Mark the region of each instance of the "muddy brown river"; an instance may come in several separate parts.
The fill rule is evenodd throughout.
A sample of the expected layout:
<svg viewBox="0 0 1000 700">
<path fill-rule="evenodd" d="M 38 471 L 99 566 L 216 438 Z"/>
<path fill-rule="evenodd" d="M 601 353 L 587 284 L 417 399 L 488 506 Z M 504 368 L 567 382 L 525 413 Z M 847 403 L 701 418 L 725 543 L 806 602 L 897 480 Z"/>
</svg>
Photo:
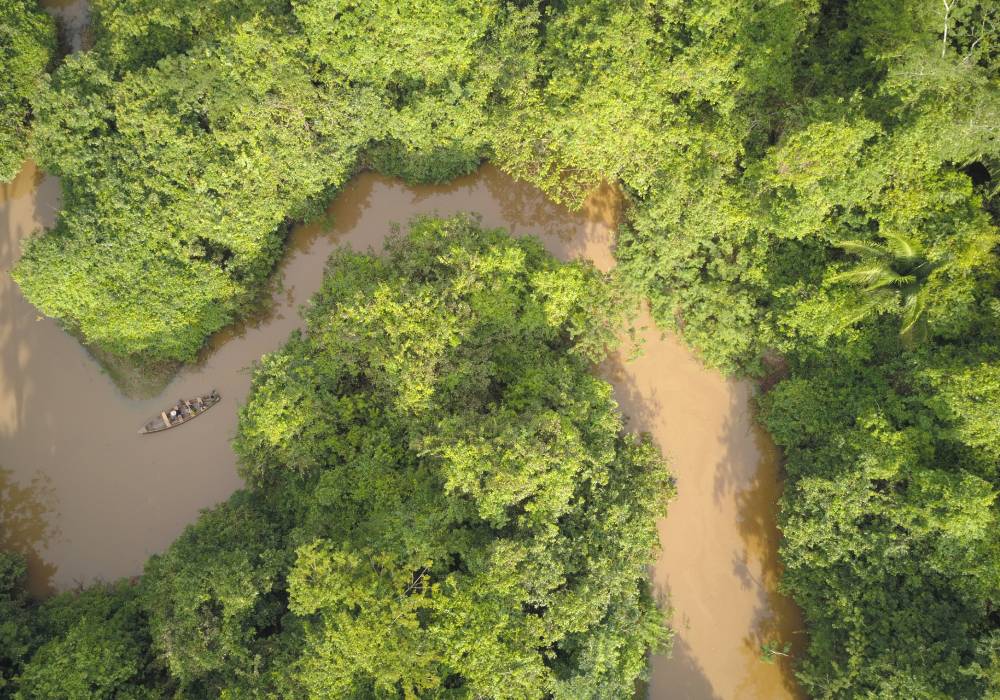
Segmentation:
<svg viewBox="0 0 1000 700">
<path fill-rule="evenodd" d="M 159 397 L 147 400 L 126 399 L 79 343 L 25 302 L 7 273 L 0 278 L 0 545 L 25 552 L 29 559 L 32 591 L 40 595 L 93 581 L 139 574 L 148 555 L 162 551 L 202 509 L 221 501 L 241 485 L 229 443 L 236 429 L 236 407 L 244 401 L 251 381 L 247 369 L 260 356 L 279 347 L 300 322 L 297 310 L 319 287 L 326 258 L 336 245 L 378 249 L 393 222 L 404 223 L 417 213 L 476 212 L 487 226 L 502 226 L 517 234 L 535 233 L 560 258 L 586 257 L 605 270 L 613 265 L 611 242 L 620 200 L 610 188 L 595 193 L 581 212 L 574 214 L 550 202 L 537 190 L 486 165 L 476 174 L 444 186 L 412 187 L 368 172 L 354 179 L 331 206 L 332 224 L 298 227 L 277 276 L 284 282 L 271 312 L 253 323 L 215 337 L 200 364 L 185 368 Z M 630 428 L 650 432 L 668 458 L 680 492 L 659 528 L 663 551 L 653 573 L 655 593 L 672 605 L 676 634 L 673 658 L 653 657 L 650 698 L 797 698 L 787 663 L 766 664 L 758 658 L 762 640 L 799 641 L 801 624 L 795 607 L 775 591 L 779 570 L 776 555 L 775 501 L 780 488 L 777 450 L 752 419 L 750 386 L 705 369 L 678 340 L 646 328 L 644 355 L 632 362 L 612 356 L 600 370 L 613 383 Z M 19 254 L 21 239 L 53 223 L 59 204 L 59 185 L 29 165 L 13 183 L 0 186 L 0 268 L 8 271 Z M 201 393 L 216 387 L 225 398 L 220 406 L 184 428 L 146 437 L 135 434 L 139 426 L 176 398 Z"/>
</svg>

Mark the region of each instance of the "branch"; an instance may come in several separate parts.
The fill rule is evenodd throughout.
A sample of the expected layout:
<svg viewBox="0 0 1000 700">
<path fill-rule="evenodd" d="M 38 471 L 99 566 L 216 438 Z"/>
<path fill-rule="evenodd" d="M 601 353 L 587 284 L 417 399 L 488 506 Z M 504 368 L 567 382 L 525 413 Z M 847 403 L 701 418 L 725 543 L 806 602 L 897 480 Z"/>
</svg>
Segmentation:
<svg viewBox="0 0 1000 700">
<path fill-rule="evenodd" d="M 399 597 L 400 603 L 404 602 L 405 598 L 413 589 L 417 584 L 421 582 L 427 571 L 428 566 L 424 566 L 418 576 L 416 577 Z M 405 608 L 400 610 L 392 620 L 386 627 L 387 628 L 392 627 L 397 620 L 406 612 Z"/>
<path fill-rule="evenodd" d="M 957 0 L 951 0 L 950 4 L 948 0 L 942 0 L 945 9 L 944 18 L 944 24 L 942 44 L 942 52 L 941 57 L 945 59 L 947 44 L 948 28 L 950 12 Z"/>
</svg>

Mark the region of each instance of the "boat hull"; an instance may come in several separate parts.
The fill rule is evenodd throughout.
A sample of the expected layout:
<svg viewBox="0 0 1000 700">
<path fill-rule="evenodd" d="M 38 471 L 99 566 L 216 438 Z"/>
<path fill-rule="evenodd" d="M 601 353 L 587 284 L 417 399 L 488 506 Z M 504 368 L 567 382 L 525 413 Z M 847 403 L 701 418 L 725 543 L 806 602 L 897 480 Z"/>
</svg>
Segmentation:
<svg viewBox="0 0 1000 700">
<path fill-rule="evenodd" d="M 141 435 L 153 434 L 181 426 L 202 415 L 221 401 L 221 395 L 214 390 L 208 394 L 190 399 L 181 399 L 173 406 L 150 420 L 137 432 Z M 171 419 L 166 413 L 172 410 L 177 412 L 176 418 Z"/>
</svg>

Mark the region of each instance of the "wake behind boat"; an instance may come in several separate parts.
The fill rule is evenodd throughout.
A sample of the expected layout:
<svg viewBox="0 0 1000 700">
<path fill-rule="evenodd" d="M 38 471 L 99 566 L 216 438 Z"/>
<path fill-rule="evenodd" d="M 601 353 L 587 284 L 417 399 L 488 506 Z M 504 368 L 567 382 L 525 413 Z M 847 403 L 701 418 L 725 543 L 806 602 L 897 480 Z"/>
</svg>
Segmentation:
<svg viewBox="0 0 1000 700">
<path fill-rule="evenodd" d="M 148 422 L 139 430 L 139 434 L 147 434 L 159 432 L 176 427 L 199 416 L 221 400 L 221 396 L 214 388 L 209 394 L 191 399 L 181 399 L 173 406 L 161 412 L 159 416 L 155 417 Z"/>
</svg>

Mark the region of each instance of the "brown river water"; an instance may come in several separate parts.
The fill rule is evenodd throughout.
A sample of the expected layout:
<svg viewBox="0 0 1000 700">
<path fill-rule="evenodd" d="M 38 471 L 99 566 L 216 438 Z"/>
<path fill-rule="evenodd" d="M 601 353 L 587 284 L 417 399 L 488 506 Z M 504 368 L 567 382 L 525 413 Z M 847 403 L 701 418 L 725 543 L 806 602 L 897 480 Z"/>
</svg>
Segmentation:
<svg viewBox="0 0 1000 700">
<path fill-rule="evenodd" d="M 516 234 L 536 233 L 559 258 L 586 257 L 605 270 L 613 266 L 612 241 L 620 200 L 610 187 L 594 193 L 582 211 L 574 214 L 548 201 L 541 192 L 486 165 L 477 173 L 444 186 L 410 186 L 369 172 L 356 177 L 330 206 L 331 223 L 296 228 L 277 277 L 283 281 L 270 313 L 252 323 L 214 337 L 201 363 L 184 368 L 160 396 L 147 400 L 126 399 L 79 343 L 26 302 L 7 273 L 0 280 L 0 546 L 28 554 L 32 589 L 39 595 L 93 581 L 139 574 L 148 555 L 162 551 L 202 509 L 220 502 L 241 485 L 229 441 L 236 430 L 236 408 L 247 396 L 251 376 L 247 370 L 262 354 L 277 349 L 300 323 L 298 309 L 319 287 L 326 258 L 336 245 L 378 249 L 394 221 L 404 223 L 417 213 L 476 212 L 485 225 L 504 227 Z M 680 492 L 659 528 L 663 551 L 653 571 L 654 591 L 672 606 L 676 634 L 673 658 L 653 657 L 650 698 L 788 698 L 797 696 L 787 663 L 766 664 L 759 659 L 759 644 L 766 640 L 799 641 L 801 623 L 795 606 L 774 591 L 780 571 L 776 556 L 775 502 L 780 489 L 778 451 L 752 419 L 751 386 L 708 370 L 674 338 L 646 328 L 644 354 L 630 363 L 615 355 L 599 369 L 613 383 L 630 428 L 650 432 L 668 458 Z M 19 254 L 21 239 L 54 222 L 61 199 L 58 182 L 37 172 L 30 163 L 12 184 L 0 185 L 0 268 L 8 271 Z M 175 398 L 200 394 L 211 388 L 220 390 L 224 403 L 188 426 L 153 436 L 138 436 L 135 430 Z"/>
</svg>

